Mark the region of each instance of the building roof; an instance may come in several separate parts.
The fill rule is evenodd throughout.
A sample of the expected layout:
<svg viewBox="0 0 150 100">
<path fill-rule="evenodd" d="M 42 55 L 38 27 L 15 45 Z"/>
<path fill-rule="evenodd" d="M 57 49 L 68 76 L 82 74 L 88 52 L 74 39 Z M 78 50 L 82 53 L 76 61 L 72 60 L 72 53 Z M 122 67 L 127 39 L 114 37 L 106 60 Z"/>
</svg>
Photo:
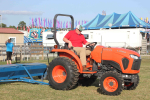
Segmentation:
<svg viewBox="0 0 150 100">
<path fill-rule="evenodd" d="M 15 33 L 20 34 L 24 34 L 24 33 L 17 30 L 13 28 L 0 28 L 0 33 L 4 33 L 15 34 L 13 33 L 17 34 Z"/>
</svg>

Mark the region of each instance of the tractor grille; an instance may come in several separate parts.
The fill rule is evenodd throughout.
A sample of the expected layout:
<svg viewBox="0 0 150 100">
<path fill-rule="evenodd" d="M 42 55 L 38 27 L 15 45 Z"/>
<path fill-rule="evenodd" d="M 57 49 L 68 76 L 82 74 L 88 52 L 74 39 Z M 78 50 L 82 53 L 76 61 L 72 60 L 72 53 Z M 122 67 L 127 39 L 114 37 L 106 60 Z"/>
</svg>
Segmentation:
<svg viewBox="0 0 150 100">
<path fill-rule="evenodd" d="M 139 70 L 140 68 L 141 63 L 141 59 L 134 59 L 132 67 L 132 70 Z"/>
<path fill-rule="evenodd" d="M 126 58 L 123 58 L 122 61 L 124 69 L 124 70 L 127 69 L 129 62 L 130 61 Z"/>
</svg>

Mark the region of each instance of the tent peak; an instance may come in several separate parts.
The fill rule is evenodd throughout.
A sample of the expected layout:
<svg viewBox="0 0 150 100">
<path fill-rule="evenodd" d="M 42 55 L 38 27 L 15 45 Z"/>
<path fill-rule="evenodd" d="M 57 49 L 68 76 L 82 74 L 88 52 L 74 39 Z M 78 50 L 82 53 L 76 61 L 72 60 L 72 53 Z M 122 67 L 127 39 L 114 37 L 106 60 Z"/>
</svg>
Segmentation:
<svg viewBox="0 0 150 100">
<path fill-rule="evenodd" d="M 132 13 L 130 10 L 128 13 Z"/>
</svg>

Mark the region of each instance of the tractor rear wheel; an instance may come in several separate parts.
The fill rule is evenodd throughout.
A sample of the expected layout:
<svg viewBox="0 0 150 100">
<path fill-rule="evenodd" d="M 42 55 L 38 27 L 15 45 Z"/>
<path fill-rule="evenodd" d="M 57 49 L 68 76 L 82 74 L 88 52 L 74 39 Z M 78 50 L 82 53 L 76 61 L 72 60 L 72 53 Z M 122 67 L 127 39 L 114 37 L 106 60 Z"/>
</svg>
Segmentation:
<svg viewBox="0 0 150 100">
<path fill-rule="evenodd" d="M 90 86 L 96 81 L 97 77 L 97 76 L 92 75 L 90 78 L 84 77 L 82 76 L 84 75 L 80 75 L 79 77 L 78 84 L 80 86 L 87 86 L 85 87 Z"/>
<path fill-rule="evenodd" d="M 100 87 L 100 91 L 102 94 L 109 95 L 119 95 L 123 89 L 124 87 L 124 81 L 122 77 L 119 73 L 111 71 L 107 71 L 109 72 L 105 72 L 101 77 L 99 83 Z"/>
<path fill-rule="evenodd" d="M 51 87 L 57 90 L 69 90 L 73 88 L 74 88 L 74 87 L 77 83 L 79 74 L 77 68 L 76 64 L 70 59 L 66 57 L 60 57 L 56 58 L 53 60 L 52 61 L 49 65 L 48 70 L 48 76 L 49 82 Z"/>
<path fill-rule="evenodd" d="M 139 75 L 137 73 L 137 82 L 133 83 L 129 82 L 125 82 L 124 89 L 127 90 L 132 90 L 136 89 L 137 85 L 138 87 L 139 81 Z"/>
</svg>

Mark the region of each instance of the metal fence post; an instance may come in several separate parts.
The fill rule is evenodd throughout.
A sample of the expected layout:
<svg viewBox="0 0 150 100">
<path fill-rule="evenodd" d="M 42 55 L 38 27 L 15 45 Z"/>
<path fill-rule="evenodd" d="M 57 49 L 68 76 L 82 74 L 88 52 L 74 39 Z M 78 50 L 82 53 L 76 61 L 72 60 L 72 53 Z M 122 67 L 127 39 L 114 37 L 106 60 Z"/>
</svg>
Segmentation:
<svg viewBox="0 0 150 100">
<path fill-rule="evenodd" d="M 20 45 L 20 63 L 22 60 L 22 45 Z"/>
<path fill-rule="evenodd" d="M 23 55 L 24 59 L 23 59 L 25 62 L 25 56 L 26 58 L 25 53 L 26 49 L 25 48 L 25 43 L 24 45 L 24 57 Z"/>
</svg>

